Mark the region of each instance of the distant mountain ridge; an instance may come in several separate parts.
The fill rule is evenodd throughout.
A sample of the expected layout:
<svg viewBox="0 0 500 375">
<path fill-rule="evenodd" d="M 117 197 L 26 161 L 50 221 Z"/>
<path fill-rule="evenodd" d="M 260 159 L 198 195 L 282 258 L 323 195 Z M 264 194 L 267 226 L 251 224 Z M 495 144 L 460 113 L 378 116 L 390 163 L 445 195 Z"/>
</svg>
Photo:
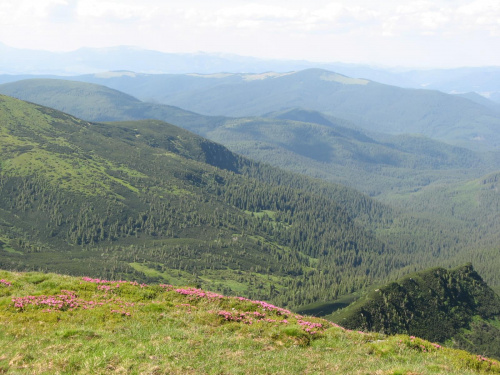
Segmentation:
<svg viewBox="0 0 500 375">
<path fill-rule="evenodd" d="M 39 74 L 74 75 L 109 71 L 126 70 L 144 73 L 177 74 L 194 73 L 209 74 L 222 72 L 239 73 L 286 72 L 314 68 L 319 68 L 338 72 L 347 76 L 372 80 L 386 84 L 410 88 L 423 88 L 434 89 L 449 93 L 460 93 L 475 92 L 500 103 L 500 67 L 468 67 L 448 69 L 423 69 L 374 67 L 366 65 L 337 62 L 315 62 L 303 60 L 272 60 L 218 53 L 167 53 L 130 46 L 119 46 L 107 48 L 82 48 L 76 51 L 62 52 L 53 52 L 13 48 L 0 43 L 0 74 Z M 0 82 L 4 82 L 0 76 Z"/>
<path fill-rule="evenodd" d="M 282 71 L 308 68 L 316 64 L 306 61 L 267 60 L 258 58 L 221 53 L 208 53 L 204 52 L 188 53 L 168 53 L 131 46 L 119 46 L 103 48 L 81 48 L 77 50 L 65 52 L 53 52 L 38 50 L 19 49 L 0 43 L 0 74 L 44 74 L 67 75 L 85 74 L 106 71 L 126 70 L 144 73 L 157 74 L 171 73 L 175 74 L 184 73 L 196 73 L 207 74 L 223 72 L 261 72 L 273 70 Z"/>
<path fill-rule="evenodd" d="M 398 134 L 404 133 L 421 134 L 435 139 L 478 150 L 495 150 L 500 144 L 497 128 L 500 121 L 500 112 L 496 104 L 486 99 L 470 98 L 446 94 L 433 90 L 418 90 L 386 85 L 364 79 L 358 79 L 321 69 L 308 69 L 284 73 L 248 74 L 214 74 L 210 75 L 188 74 L 152 75 L 127 72 L 117 72 L 110 74 L 97 74 L 74 77 L 70 79 L 99 84 L 122 91 L 141 100 L 172 105 L 201 114 L 244 117 L 249 116 L 261 116 L 267 113 L 297 108 L 317 111 L 353 122 L 358 126 L 370 131 Z"/>
<path fill-rule="evenodd" d="M 135 92 L 133 80 L 128 81 L 130 86 L 124 91 L 142 99 L 154 100 L 203 114 L 233 116 L 260 116 L 267 113 L 298 107 L 304 109 L 317 111 L 348 120 L 367 130 L 396 134 L 405 133 L 419 133 L 436 139 L 470 147 L 496 149 L 500 144 L 496 130 L 500 121 L 500 114 L 496 111 L 472 101 L 430 90 L 413 90 L 380 84 L 372 81 L 354 79 L 321 69 L 310 69 L 263 79 L 247 80 L 240 76 L 231 75 L 227 77 L 171 77 L 182 82 L 194 82 L 199 85 L 183 88 L 182 84 L 171 85 L 177 92 L 170 91 L 167 81 L 158 86 L 158 94 L 153 95 L 154 86 L 147 86 L 150 91 L 147 96 L 140 92 L 142 85 Z M 112 85 L 112 81 L 106 82 L 101 84 Z M 213 83 L 209 87 L 207 81 Z"/>
</svg>

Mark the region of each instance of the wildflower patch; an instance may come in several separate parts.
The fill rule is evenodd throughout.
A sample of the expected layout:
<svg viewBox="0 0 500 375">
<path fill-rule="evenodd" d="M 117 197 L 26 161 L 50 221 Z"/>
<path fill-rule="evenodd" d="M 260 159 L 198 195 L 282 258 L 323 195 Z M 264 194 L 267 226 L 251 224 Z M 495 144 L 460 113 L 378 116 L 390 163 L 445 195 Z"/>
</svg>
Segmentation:
<svg viewBox="0 0 500 375">
<path fill-rule="evenodd" d="M 81 308 L 82 309 L 91 309 L 105 304 L 105 302 L 88 301 L 77 297 L 76 293 L 72 291 L 62 290 L 60 295 L 48 295 L 50 296 L 43 295 L 35 296 L 15 297 L 11 298 L 15 308 L 19 311 L 25 311 L 29 306 L 46 308 L 45 312 L 56 311 L 70 311 Z"/>
</svg>

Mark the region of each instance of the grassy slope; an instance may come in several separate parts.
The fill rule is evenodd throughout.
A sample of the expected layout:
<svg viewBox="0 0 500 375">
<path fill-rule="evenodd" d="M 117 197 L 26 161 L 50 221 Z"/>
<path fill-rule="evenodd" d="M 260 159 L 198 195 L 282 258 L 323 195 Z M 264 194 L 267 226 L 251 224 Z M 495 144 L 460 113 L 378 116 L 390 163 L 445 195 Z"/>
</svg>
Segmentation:
<svg viewBox="0 0 500 375">
<path fill-rule="evenodd" d="M 500 362 L 460 351 L 445 348 L 427 341 L 402 335 L 394 336 L 348 331 L 321 319 L 301 316 L 265 303 L 233 297 L 226 297 L 190 288 L 175 288 L 164 285 L 142 285 L 125 281 L 115 282 L 36 273 L 15 273 L 0 271 L 0 371 L 4 373 L 29 374 L 138 374 L 142 373 L 159 374 L 304 374 L 338 373 L 343 374 L 461 374 L 500 373 Z"/>
</svg>

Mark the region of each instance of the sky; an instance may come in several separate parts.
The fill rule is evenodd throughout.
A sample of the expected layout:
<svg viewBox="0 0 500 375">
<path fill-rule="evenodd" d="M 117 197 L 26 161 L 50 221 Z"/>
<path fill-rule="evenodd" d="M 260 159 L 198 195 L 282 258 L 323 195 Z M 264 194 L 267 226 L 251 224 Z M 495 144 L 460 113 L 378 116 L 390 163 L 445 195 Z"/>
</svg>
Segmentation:
<svg viewBox="0 0 500 375">
<path fill-rule="evenodd" d="M 176 53 L 206 52 L 289 60 L 293 59 L 326 62 L 358 63 L 389 67 L 419 67 L 500 66 L 500 0 L 329 0 L 275 0 L 260 1 L 220 0 L 1 0 L 0 5 L 0 42 L 11 47 L 55 51 L 70 51 L 85 47 L 135 46 L 141 48 Z"/>
</svg>

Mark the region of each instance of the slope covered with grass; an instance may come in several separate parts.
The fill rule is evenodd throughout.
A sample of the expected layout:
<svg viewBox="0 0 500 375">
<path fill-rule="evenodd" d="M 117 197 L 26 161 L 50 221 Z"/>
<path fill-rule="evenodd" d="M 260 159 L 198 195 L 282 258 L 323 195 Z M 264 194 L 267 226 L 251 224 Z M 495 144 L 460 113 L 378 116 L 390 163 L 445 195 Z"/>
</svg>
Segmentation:
<svg viewBox="0 0 500 375">
<path fill-rule="evenodd" d="M 190 287 L 174 287 L 166 284 L 148 285 L 130 281 L 110 281 L 86 277 L 76 278 L 52 274 L 30 273 L 15 273 L 0 271 L 0 369 L 3 373 L 32 374 L 70 373 L 75 374 L 138 374 L 142 373 L 159 374 L 291 374 L 295 373 L 388 374 L 461 374 L 500 373 L 500 365 L 497 361 L 444 347 L 418 338 L 403 335 L 395 336 L 350 331 L 322 319 L 299 315 L 264 302 L 238 297 L 228 297 Z"/>
</svg>

